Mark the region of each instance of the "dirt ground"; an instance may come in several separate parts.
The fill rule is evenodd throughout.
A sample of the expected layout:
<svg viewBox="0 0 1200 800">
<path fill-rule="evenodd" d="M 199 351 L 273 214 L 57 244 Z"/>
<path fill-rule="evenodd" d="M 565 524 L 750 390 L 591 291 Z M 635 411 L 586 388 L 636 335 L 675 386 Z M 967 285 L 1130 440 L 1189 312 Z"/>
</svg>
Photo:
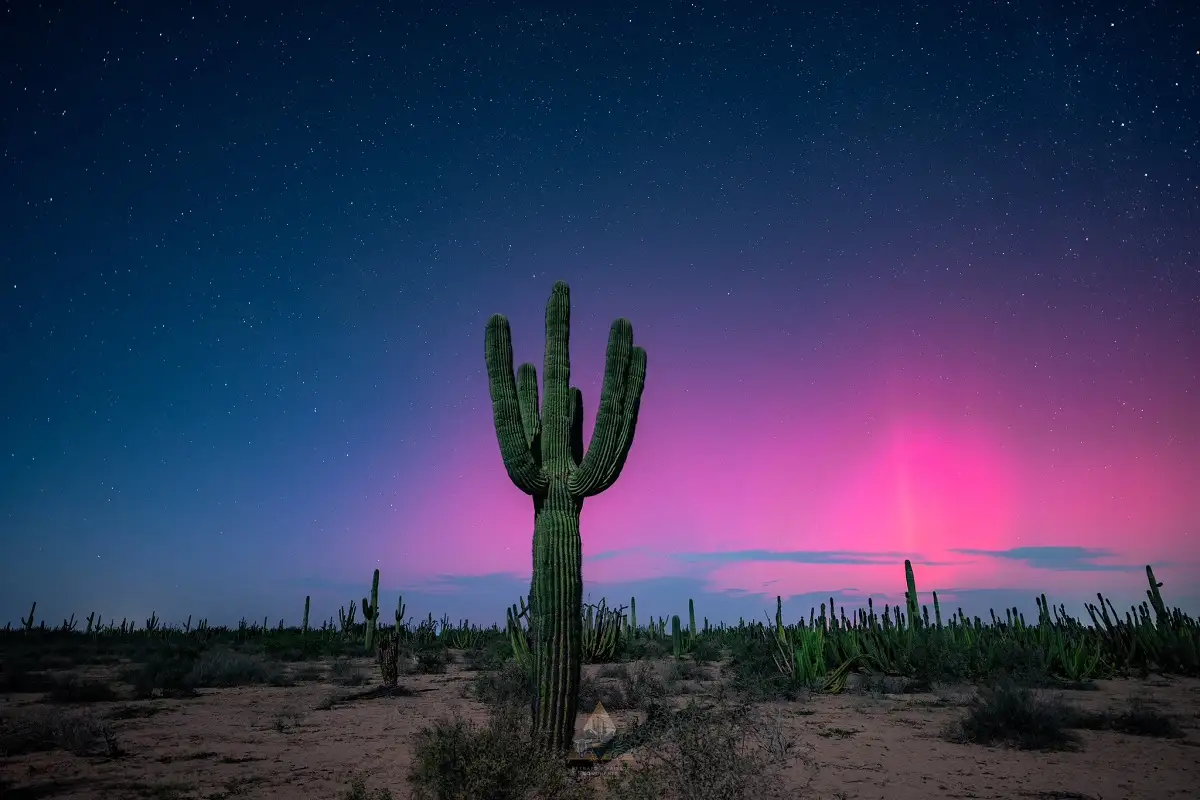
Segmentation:
<svg viewBox="0 0 1200 800">
<path fill-rule="evenodd" d="M 287 688 L 255 687 L 200 691 L 200 698 L 90 703 L 82 708 L 99 717 L 109 717 L 122 757 L 74 756 L 61 750 L 0 759 L 0 775 L 9 785 L 0 798 L 281 798 L 339 798 L 354 775 L 366 775 L 368 788 L 389 787 L 397 799 L 405 797 L 413 734 L 437 718 L 456 712 L 482 723 L 488 710 L 466 694 L 474 673 L 453 664 L 444 675 L 404 675 L 402 683 L 413 695 L 341 702 L 332 699 L 351 691 L 319 680 Z M 764 711 L 777 716 L 805 750 L 805 762 L 788 770 L 799 797 L 863 800 L 931 800 L 935 798 L 991 798 L 1195 800 L 1200 794 L 1200 680 L 1160 679 L 1145 681 L 1101 682 L 1098 689 L 1062 693 L 1083 708 L 1099 709 L 1132 696 L 1179 716 L 1186 736 L 1165 740 L 1083 730 L 1081 751 L 1051 754 L 949 743 L 938 735 L 960 711 L 970 689 L 904 695 L 856 692 L 817 696 L 799 702 L 770 704 Z M 0 716 L 48 708 L 37 694 L 0 696 Z M 619 727 L 629 719 L 618 712 L 612 715 Z M 362 660 L 363 670 L 374 672 L 370 661 Z"/>
</svg>

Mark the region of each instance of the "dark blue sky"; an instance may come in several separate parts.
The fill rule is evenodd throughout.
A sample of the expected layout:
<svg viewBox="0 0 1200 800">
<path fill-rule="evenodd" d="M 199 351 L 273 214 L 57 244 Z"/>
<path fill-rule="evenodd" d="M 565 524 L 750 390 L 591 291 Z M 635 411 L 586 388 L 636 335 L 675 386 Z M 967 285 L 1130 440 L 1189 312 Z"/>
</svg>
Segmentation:
<svg viewBox="0 0 1200 800">
<path fill-rule="evenodd" d="M 1200 610 L 1200 524 L 1199 319 L 1200 299 L 1200 25 L 1190 4 L 905 3 L 660 3 L 569 12 L 549 3 L 68 4 L 11 2 L 0 11 L 0 366 L 7 389 L 0 397 L 0 532 L 6 545 L 0 619 L 16 619 L 35 598 L 46 615 L 297 616 L 307 593 L 321 617 L 363 593 L 376 566 L 389 597 L 404 591 L 410 610 L 492 621 L 527 587 L 530 505 L 504 474 L 491 425 L 482 353 L 487 315 L 511 316 L 519 360 L 542 361 L 542 307 L 556 278 L 572 284 L 574 373 L 593 416 L 608 322 L 629 316 L 651 364 L 638 437 L 621 481 L 584 511 L 585 575 L 595 596 L 637 593 L 666 615 L 694 596 L 707 616 L 755 615 L 782 592 L 799 612 L 816 596 L 892 598 L 903 593 L 902 558 L 917 562 L 919 589 L 953 593 L 975 614 L 1055 588 L 1074 610 L 1097 590 L 1139 600 L 1145 563 L 1156 563 L 1168 600 Z"/>
</svg>

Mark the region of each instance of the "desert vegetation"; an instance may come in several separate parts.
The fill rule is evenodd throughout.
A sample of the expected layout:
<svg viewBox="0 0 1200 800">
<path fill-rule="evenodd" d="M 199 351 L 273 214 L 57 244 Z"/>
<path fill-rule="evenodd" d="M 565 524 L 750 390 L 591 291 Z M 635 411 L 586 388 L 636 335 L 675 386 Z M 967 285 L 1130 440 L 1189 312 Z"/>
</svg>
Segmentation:
<svg viewBox="0 0 1200 800">
<path fill-rule="evenodd" d="M 36 608 L 0 633 L 4 661 L 0 678 L 0 763 L 6 797 L 267 797 L 284 785 L 302 796 L 457 798 L 861 796 L 831 780 L 814 741 L 864 738 L 880 708 L 894 715 L 917 714 L 945 752 L 1060 753 L 1060 757 L 1086 758 L 1089 750 L 1130 752 L 1131 741 L 1155 742 L 1163 768 L 1196 779 L 1195 735 L 1200 684 L 1200 625 L 1178 609 L 1168 609 L 1150 567 L 1146 601 L 1121 613 L 1100 595 L 1082 620 L 1038 597 L 1039 619 L 1027 621 L 1013 609 L 981 619 L 918 604 L 914 570 L 906 562 L 907 598 L 904 606 L 835 611 L 833 598 L 804 619 L 785 620 L 778 600 L 774 618 L 712 624 L 689 602 L 685 615 L 638 617 L 636 597 L 621 605 L 584 604 L 580 618 L 582 658 L 574 748 L 567 759 L 546 748 L 530 723 L 535 692 L 527 608 L 521 600 L 508 609 L 504 626 L 406 617 L 402 598 L 385 621 L 379 611 L 377 574 L 365 604 L 353 600 L 320 624 L 244 620 L 232 628 L 195 621 L 68 619 L 56 624 L 36 618 Z M 322 736 L 362 736 L 383 708 L 404 720 L 405 735 L 380 733 L 376 758 L 347 758 L 319 778 L 270 769 L 274 760 L 231 744 L 237 737 L 202 719 L 216 715 L 270 737 L 268 751 L 302 753 Z M 615 723 L 591 741 L 582 728 L 599 705 Z M 162 743 L 170 726 L 188 726 L 197 719 L 180 753 Z M 1060 781 L 1057 797 L 1095 796 Z M 1143 795 L 1169 798 L 1156 784 Z M 1087 780 L 1060 769 L 1057 778 Z"/>
</svg>

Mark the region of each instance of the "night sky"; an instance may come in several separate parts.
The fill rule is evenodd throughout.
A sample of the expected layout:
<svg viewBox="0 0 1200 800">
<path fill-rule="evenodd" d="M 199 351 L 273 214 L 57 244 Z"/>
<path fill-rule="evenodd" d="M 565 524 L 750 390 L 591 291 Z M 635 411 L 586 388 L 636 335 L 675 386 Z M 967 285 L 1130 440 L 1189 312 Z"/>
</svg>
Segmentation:
<svg viewBox="0 0 1200 800">
<path fill-rule="evenodd" d="M 833 595 L 848 607 L 903 598 L 903 558 L 914 560 L 919 590 L 975 614 L 1016 604 L 1031 615 L 1037 591 L 1079 615 L 1100 590 L 1120 603 L 1145 599 L 1144 564 L 1153 563 L 1169 604 L 1200 611 L 1200 29 L 1191 3 L 865 3 L 651 3 L 564 13 L 557 3 L 292 3 L 6 3 L 0 11 L 0 453 L 0 530 L 4 549 L 0 625 L 38 601 L 38 619 L 76 616 L 299 620 L 306 593 L 318 619 L 365 593 L 380 568 L 385 620 L 402 592 L 410 613 L 496 622 L 528 587 L 533 505 L 506 477 L 493 430 L 484 361 L 484 325 L 493 312 L 510 317 L 517 360 L 542 363 L 545 304 L 555 279 L 571 284 L 573 380 L 582 390 L 591 434 L 609 323 L 627 316 L 650 361 L 635 443 L 620 480 L 583 509 L 586 592 L 625 604 L 636 593 L 640 615 L 684 613 L 688 596 L 709 619 L 761 618 L 780 593 L 790 617 Z"/>
</svg>

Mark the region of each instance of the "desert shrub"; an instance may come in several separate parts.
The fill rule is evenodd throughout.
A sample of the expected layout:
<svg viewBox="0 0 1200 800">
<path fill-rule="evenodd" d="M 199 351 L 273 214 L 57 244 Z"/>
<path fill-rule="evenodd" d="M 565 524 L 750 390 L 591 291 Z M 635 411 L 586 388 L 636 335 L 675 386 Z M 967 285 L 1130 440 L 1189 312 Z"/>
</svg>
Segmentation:
<svg viewBox="0 0 1200 800">
<path fill-rule="evenodd" d="M 121 674 L 121 679 L 133 686 L 135 698 L 143 699 L 150 698 L 158 690 L 163 696 L 176 697 L 194 696 L 194 688 L 190 682 L 189 675 L 200 654 L 201 650 L 194 645 L 185 643 L 180 645 L 157 648 L 145 663 L 125 669 Z"/>
<path fill-rule="evenodd" d="M 1073 709 L 1068 719 L 1071 727 L 1090 730 L 1112 730 L 1129 735 L 1159 738 L 1179 738 L 1184 734 L 1176 716 L 1162 711 L 1149 704 L 1144 700 L 1135 697 L 1128 700 L 1124 706 L 1099 712 L 1082 711 Z"/>
<path fill-rule="evenodd" d="M 622 800 L 672 800 L 679 798 L 714 800 L 738 800 L 750 798 L 794 797 L 795 793 L 784 784 L 784 771 L 800 758 L 798 752 L 777 720 L 768 719 L 745 703 L 702 706 L 693 701 L 681 710 L 671 712 L 658 708 L 628 736 L 628 745 L 640 745 L 634 754 L 634 764 L 624 764 L 605 779 L 610 796 Z"/>
<path fill-rule="evenodd" d="M 186 685 L 192 688 L 224 688 L 251 685 L 263 685 L 283 686 L 291 684 L 280 665 L 267 662 L 257 657 L 227 649 L 215 649 L 200 654 L 193 663 L 185 679 Z"/>
<path fill-rule="evenodd" d="M 730 689 L 748 699 L 765 701 L 780 700 L 797 700 L 805 694 L 803 688 L 783 674 L 775 662 L 775 642 L 756 637 L 736 639 L 731 648 L 730 662 L 726 668 Z"/>
<path fill-rule="evenodd" d="M 623 637 L 620 642 L 618 653 L 620 659 L 634 661 L 641 660 L 652 660 L 664 657 L 669 653 L 666 644 L 657 639 L 641 637 L 637 638 Z"/>
<path fill-rule="evenodd" d="M 439 720 L 416 735 L 413 764 L 407 777 L 415 800 L 485 798 L 492 800 L 581 800 L 592 797 L 591 788 L 572 777 L 562 758 L 547 756 L 530 734 L 528 713 L 514 706 L 495 706 L 485 726 L 477 726 L 460 717 Z"/>
<path fill-rule="evenodd" d="M 365 671 L 349 659 L 339 658 L 331 664 L 330 674 L 331 680 L 335 685 L 344 686 L 361 686 L 367 682 L 368 676 Z"/>
<path fill-rule="evenodd" d="M 393 796 L 389 789 L 382 787 L 373 792 L 367 788 L 366 781 L 364 777 L 359 776 L 352 779 L 350 787 L 340 795 L 339 800 L 393 800 Z"/>
<path fill-rule="evenodd" d="M 988 745 L 1001 744 L 1025 750 L 1069 750 L 1078 748 L 1081 739 L 1070 729 L 1072 722 L 1079 719 L 1079 712 L 1066 704 L 1059 698 L 1041 696 L 1011 680 L 1001 680 L 992 686 L 984 687 L 969 701 L 965 715 L 944 731 L 945 738 L 956 742 Z"/>
<path fill-rule="evenodd" d="M 415 668 L 418 673 L 427 674 L 438 674 L 446 672 L 448 660 L 448 655 L 445 648 L 439 646 L 420 648 L 415 654 L 416 662 Z"/>
<path fill-rule="evenodd" d="M 108 723 L 86 713 L 74 713 L 57 710 L 38 709 L 31 712 L 24 712 L 0 718 L 0 756 L 6 757 L 62 749 L 79 756 L 98 754 L 113 757 L 121 754 L 111 727 Z"/>
<path fill-rule="evenodd" d="M 497 670 L 502 668 L 506 663 L 512 659 L 512 646 L 506 638 L 492 638 L 467 652 L 467 668 L 473 670 Z"/>
<path fill-rule="evenodd" d="M 27 660 L 6 656 L 0 664 L 0 693 L 45 693 L 53 690 L 55 682 L 51 674 L 41 671 L 41 665 L 34 660 Z"/>
<path fill-rule="evenodd" d="M 722 653 L 721 647 L 711 640 L 702 637 L 697 639 L 693 646 L 691 654 L 695 663 L 699 665 L 706 665 L 720 660 Z"/>
<path fill-rule="evenodd" d="M 84 703 L 110 701 L 117 699 L 117 693 L 108 685 L 100 681 L 85 679 L 75 674 L 70 674 L 55 678 L 45 699 L 50 702 L 61 703 Z"/>
<path fill-rule="evenodd" d="M 479 673 L 471 684 L 471 692 L 482 702 L 491 706 L 505 705 L 527 709 L 531 707 L 533 695 L 533 688 L 530 675 L 515 662 L 510 661 L 498 670 Z"/>
</svg>

